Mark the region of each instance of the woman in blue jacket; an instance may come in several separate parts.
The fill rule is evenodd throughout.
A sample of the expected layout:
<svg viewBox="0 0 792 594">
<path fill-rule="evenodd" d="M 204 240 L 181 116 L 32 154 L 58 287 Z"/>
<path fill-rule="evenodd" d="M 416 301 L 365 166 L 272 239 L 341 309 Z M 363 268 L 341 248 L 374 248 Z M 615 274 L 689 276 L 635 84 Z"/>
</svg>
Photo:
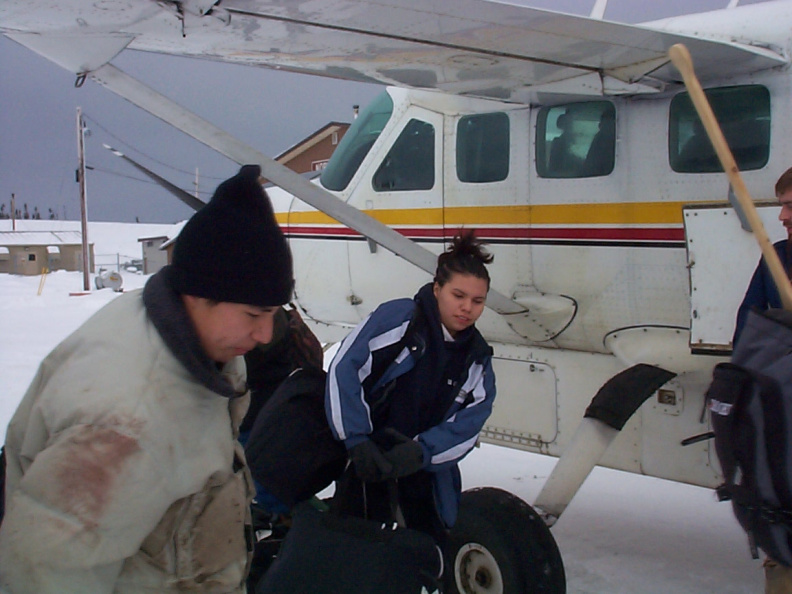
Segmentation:
<svg viewBox="0 0 792 594">
<path fill-rule="evenodd" d="M 389 487 L 397 478 L 398 500 L 407 526 L 428 532 L 442 545 L 448 528 L 455 523 L 461 489 L 458 462 L 474 447 L 479 433 L 490 413 L 495 395 L 495 380 L 491 364 L 492 350 L 474 325 L 482 313 L 491 281 L 485 265 L 493 260 L 470 231 L 456 236 L 450 248 L 439 256 L 434 281 L 422 287 L 413 299 L 398 299 L 381 304 L 342 343 L 329 368 L 325 401 L 326 412 L 336 439 L 344 442 L 352 463 L 337 487 L 336 500 L 341 512 L 382 520 L 392 520 Z"/>
</svg>

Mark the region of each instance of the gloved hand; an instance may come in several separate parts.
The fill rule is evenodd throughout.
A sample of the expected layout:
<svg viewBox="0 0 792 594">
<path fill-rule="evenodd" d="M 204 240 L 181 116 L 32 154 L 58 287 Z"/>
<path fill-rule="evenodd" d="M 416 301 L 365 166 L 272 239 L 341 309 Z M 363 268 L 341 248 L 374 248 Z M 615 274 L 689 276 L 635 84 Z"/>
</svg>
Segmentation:
<svg viewBox="0 0 792 594">
<path fill-rule="evenodd" d="M 382 452 L 375 443 L 368 439 L 348 449 L 348 453 L 354 467 L 357 476 L 364 482 L 378 482 L 390 478 L 393 470 L 392 464 L 385 458 Z"/>
<path fill-rule="evenodd" d="M 412 439 L 391 428 L 383 430 L 384 437 L 389 443 L 394 444 L 388 449 L 383 452 L 384 457 L 392 467 L 390 478 L 398 478 L 411 475 L 420 470 L 424 467 L 424 455 L 423 448 L 418 441 Z"/>
</svg>

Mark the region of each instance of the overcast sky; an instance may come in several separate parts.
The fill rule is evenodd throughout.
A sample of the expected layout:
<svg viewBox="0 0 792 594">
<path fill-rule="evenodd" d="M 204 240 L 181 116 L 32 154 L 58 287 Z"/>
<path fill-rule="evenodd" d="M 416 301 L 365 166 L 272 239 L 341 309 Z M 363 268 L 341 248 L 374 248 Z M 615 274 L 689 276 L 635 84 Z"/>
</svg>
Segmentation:
<svg viewBox="0 0 792 594">
<path fill-rule="evenodd" d="M 74 88 L 74 75 L 0 35 L 0 202 L 9 210 L 12 192 L 20 211 L 26 203 L 30 212 L 37 207 L 45 219 L 50 208 L 62 219 L 79 219 L 79 187 L 74 178 L 77 165 L 76 109 L 81 107 L 91 133 L 86 140 L 87 181 L 88 215 L 91 220 L 102 221 L 172 223 L 189 217 L 193 211 L 102 147 L 103 143 L 114 146 L 169 180 L 192 193 L 197 167 L 201 196 L 206 201 L 219 182 L 235 173 L 239 166 L 88 80 L 81 89 Z M 112 63 L 268 155 L 274 157 L 331 121 L 350 122 L 354 104 L 364 107 L 383 87 L 193 59 L 125 51 Z M 666 0 L 659 2 L 640 0 L 610 0 L 604 18 L 615 21 L 636 22 L 725 7 L 729 0 Z M 588 15 L 595 0 L 514 0 L 521 4 Z M 757 0 L 743 0 L 743 5 Z"/>
</svg>

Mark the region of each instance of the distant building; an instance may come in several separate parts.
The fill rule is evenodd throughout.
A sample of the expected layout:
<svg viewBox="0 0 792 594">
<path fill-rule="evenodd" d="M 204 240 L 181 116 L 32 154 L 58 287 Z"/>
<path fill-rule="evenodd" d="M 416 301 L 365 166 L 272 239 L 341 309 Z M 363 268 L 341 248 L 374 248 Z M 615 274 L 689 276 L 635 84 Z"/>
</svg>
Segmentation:
<svg viewBox="0 0 792 594">
<path fill-rule="evenodd" d="M 277 156 L 275 160 L 299 174 L 321 171 L 326 165 L 338 144 L 350 126 L 349 123 L 331 122 L 297 144 Z"/>
<path fill-rule="evenodd" d="M 163 244 L 170 239 L 164 235 L 163 236 L 138 238 L 142 246 L 143 274 L 154 274 L 169 263 L 169 256 L 168 251 L 161 249 Z"/>
<path fill-rule="evenodd" d="M 45 269 L 52 270 L 82 271 L 82 234 L 78 231 L 0 231 L 0 273 L 7 273 L 23 275 L 40 275 Z M 88 246 L 89 258 L 89 272 L 94 272 L 94 245 L 90 242 Z"/>
<path fill-rule="evenodd" d="M 151 237 L 146 237 L 137 239 L 142 244 L 143 260 L 143 274 L 153 274 L 157 272 L 166 265 L 170 264 L 172 260 L 172 254 L 176 239 L 186 221 L 182 221 L 171 226 L 166 235 Z"/>
</svg>

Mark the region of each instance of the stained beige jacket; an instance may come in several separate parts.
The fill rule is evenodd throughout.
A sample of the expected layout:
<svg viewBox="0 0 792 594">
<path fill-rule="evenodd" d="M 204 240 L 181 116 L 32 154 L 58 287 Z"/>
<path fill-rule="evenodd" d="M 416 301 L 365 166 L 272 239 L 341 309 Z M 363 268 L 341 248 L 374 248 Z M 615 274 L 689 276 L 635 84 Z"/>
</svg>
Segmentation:
<svg viewBox="0 0 792 594">
<path fill-rule="evenodd" d="M 194 592 L 216 593 L 243 592 L 249 557 L 245 531 L 249 522 L 250 479 L 235 433 L 247 407 L 248 396 L 228 397 L 209 388 L 173 355 L 173 343 L 167 346 L 144 307 L 140 291 L 118 297 L 84 324 L 45 359 L 10 424 L 7 435 L 8 472 L 6 514 L 0 532 L 0 591 L 13 593 Z M 229 382 L 228 391 L 244 389 L 244 364 L 239 357 L 219 372 Z"/>
</svg>

